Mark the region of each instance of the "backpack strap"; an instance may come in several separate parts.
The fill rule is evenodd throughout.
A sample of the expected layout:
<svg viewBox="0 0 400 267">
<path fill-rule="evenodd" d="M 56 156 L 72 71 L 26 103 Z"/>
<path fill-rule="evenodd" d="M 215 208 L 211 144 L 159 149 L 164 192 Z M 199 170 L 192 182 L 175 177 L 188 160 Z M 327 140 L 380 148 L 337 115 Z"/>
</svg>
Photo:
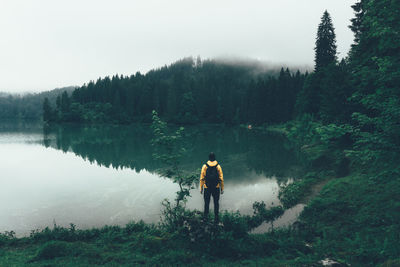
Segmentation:
<svg viewBox="0 0 400 267">
<path fill-rule="evenodd" d="M 205 163 L 205 164 L 207 167 L 207 168 L 211 167 L 207 164 L 209 163 Z"/>
</svg>

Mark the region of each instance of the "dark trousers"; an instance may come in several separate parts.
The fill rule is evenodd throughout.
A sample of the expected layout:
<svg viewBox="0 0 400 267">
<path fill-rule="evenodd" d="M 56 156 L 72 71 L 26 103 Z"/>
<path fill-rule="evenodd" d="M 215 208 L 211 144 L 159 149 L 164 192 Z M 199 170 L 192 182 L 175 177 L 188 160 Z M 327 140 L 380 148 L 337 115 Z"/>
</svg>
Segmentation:
<svg viewBox="0 0 400 267">
<path fill-rule="evenodd" d="M 220 188 L 204 188 L 204 203 L 205 201 L 204 208 L 204 216 L 207 217 L 209 213 L 209 207 L 211 195 L 213 197 L 214 205 L 214 209 L 215 221 L 218 221 L 219 219 L 219 204 L 220 192 Z"/>
</svg>

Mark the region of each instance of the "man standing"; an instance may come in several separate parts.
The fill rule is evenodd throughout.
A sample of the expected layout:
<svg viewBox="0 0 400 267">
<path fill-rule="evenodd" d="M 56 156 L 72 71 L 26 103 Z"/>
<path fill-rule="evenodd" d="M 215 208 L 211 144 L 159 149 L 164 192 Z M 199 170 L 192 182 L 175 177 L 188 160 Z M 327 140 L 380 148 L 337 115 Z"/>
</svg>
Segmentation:
<svg viewBox="0 0 400 267">
<path fill-rule="evenodd" d="M 213 197 L 214 205 L 214 213 L 215 215 L 214 220 L 217 224 L 219 220 L 219 200 L 220 194 L 223 194 L 224 190 L 223 172 L 221 167 L 216 160 L 215 154 L 212 151 L 209 155 L 209 159 L 206 164 L 204 164 L 201 171 L 200 180 L 200 193 L 203 194 L 203 187 L 204 189 L 204 203 L 205 201 L 204 210 L 204 217 L 207 218 L 209 213 L 209 207 L 211 195 Z"/>
</svg>

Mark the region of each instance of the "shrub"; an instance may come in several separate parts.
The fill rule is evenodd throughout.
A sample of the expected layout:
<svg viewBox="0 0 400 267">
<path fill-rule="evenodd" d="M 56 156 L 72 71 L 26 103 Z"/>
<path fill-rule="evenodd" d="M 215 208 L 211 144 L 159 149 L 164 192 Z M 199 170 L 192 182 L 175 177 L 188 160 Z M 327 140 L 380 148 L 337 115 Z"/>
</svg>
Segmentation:
<svg viewBox="0 0 400 267">
<path fill-rule="evenodd" d="M 14 231 L 5 231 L 2 235 L 0 232 L 0 247 L 5 245 L 8 244 L 9 244 L 13 241 L 17 240 L 16 236 Z"/>
<path fill-rule="evenodd" d="M 69 243 L 64 241 L 49 241 L 44 244 L 40 247 L 39 248 L 36 255 L 31 261 L 35 261 L 53 259 L 57 257 L 62 257 L 70 255 L 72 251 L 71 247 Z"/>
</svg>

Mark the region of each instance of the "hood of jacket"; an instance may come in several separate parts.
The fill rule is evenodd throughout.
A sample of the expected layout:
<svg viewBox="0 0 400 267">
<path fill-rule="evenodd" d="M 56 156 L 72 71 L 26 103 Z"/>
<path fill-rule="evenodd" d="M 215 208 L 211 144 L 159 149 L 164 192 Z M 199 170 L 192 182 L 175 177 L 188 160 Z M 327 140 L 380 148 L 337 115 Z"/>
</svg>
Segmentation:
<svg viewBox="0 0 400 267">
<path fill-rule="evenodd" d="M 215 160 L 216 161 L 209 161 L 211 160 L 207 161 L 207 164 L 211 167 L 215 166 L 219 163 Z"/>
</svg>

